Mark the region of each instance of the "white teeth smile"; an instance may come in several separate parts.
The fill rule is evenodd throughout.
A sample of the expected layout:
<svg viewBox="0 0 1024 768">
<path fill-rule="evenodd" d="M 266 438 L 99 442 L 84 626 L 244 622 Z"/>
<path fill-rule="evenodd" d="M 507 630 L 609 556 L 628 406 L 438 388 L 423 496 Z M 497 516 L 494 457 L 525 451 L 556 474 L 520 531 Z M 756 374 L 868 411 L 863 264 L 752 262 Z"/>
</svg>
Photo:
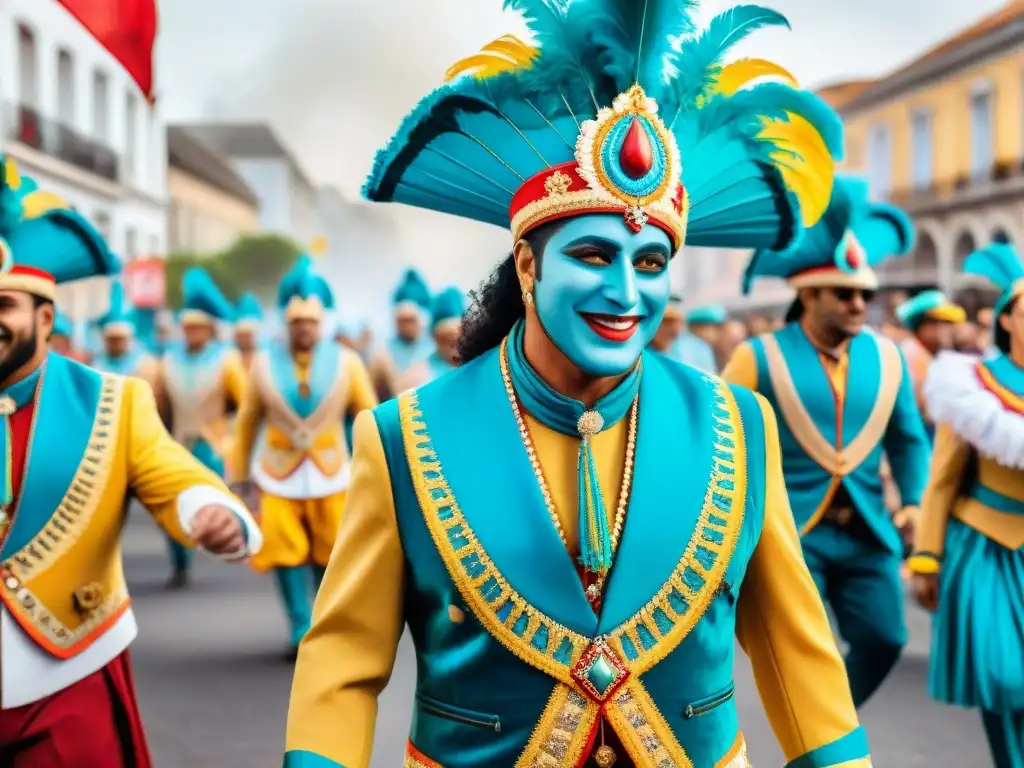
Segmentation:
<svg viewBox="0 0 1024 768">
<path fill-rule="evenodd" d="M 600 317 L 592 315 L 588 318 L 595 323 L 610 330 L 621 331 L 628 330 L 637 324 L 638 320 L 635 318 L 620 318 Z"/>
</svg>

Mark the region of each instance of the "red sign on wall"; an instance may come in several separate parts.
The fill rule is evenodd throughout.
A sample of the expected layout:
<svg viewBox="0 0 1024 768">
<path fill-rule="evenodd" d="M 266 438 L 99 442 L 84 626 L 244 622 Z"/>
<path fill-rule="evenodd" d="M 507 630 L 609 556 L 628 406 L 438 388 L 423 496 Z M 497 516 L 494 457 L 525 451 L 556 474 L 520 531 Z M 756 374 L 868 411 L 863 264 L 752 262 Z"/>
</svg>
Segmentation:
<svg viewBox="0 0 1024 768">
<path fill-rule="evenodd" d="M 163 260 L 155 258 L 138 258 L 127 262 L 124 266 L 123 279 L 126 292 L 131 303 L 138 308 L 151 309 L 162 307 L 165 300 L 165 272 Z"/>
</svg>

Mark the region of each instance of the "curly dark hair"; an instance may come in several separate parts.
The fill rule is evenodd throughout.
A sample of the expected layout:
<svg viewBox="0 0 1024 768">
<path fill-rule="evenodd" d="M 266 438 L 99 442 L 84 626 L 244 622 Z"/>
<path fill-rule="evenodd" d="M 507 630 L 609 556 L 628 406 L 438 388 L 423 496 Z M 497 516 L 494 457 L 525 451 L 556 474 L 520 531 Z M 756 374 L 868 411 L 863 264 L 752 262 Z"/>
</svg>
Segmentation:
<svg viewBox="0 0 1024 768">
<path fill-rule="evenodd" d="M 1002 311 L 999 316 L 995 317 L 993 322 L 994 328 L 994 342 L 996 347 L 1005 354 L 1009 354 L 1011 347 L 1011 340 L 1009 332 L 1004 329 L 1000 321 L 1001 317 L 1012 314 L 1019 300 L 1019 297 L 1011 300 Z"/>
<path fill-rule="evenodd" d="M 522 292 L 515 267 L 514 255 L 510 253 L 481 285 L 479 289 L 470 292 L 470 305 L 462 319 L 462 328 L 458 344 L 458 353 L 461 363 L 467 363 L 499 345 L 518 320 L 524 316 L 525 310 L 522 299 Z M 561 226 L 562 222 L 552 221 L 539 227 L 523 236 L 536 256 L 535 277 L 539 280 L 541 276 L 541 256 L 548 242 Z"/>
</svg>

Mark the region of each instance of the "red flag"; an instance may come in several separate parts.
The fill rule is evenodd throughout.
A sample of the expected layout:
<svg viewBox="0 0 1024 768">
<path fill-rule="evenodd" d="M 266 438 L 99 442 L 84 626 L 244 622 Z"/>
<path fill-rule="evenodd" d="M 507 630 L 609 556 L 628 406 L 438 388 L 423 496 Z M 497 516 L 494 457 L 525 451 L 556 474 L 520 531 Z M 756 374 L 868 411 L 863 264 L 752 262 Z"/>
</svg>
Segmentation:
<svg viewBox="0 0 1024 768">
<path fill-rule="evenodd" d="M 58 0 L 85 28 L 104 47 L 113 55 L 140 87 L 147 99 L 153 100 L 153 55 L 157 26 L 156 0 Z"/>
</svg>

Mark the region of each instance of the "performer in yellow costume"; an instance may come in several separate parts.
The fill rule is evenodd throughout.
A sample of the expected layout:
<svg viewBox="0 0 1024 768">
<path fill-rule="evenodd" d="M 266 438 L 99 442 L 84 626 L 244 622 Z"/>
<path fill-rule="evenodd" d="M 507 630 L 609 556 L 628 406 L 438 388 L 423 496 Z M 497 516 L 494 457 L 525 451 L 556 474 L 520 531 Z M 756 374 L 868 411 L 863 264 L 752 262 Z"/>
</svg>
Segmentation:
<svg viewBox="0 0 1024 768">
<path fill-rule="evenodd" d="M 223 477 L 225 469 L 224 458 L 230 436 L 227 413 L 240 402 L 245 382 L 245 374 L 239 353 L 231 346 L 217 340 L 217 323 L 231 321 L 233 308 L 204 269 L 191 268 L 182 277 L 183 306 L 179 316 L 183 340 L 172 344 L 163 354 L 158 390 L 165 396 L 164 411 L 172 435 L 217 475 Z M 170 544 L 173 570 L 169 585 L 174 588 L 186 587 L 190 579 L 191 553 L 172 540 Z"/>
<path fill-rule="evenodd" d="M 261 329 L 263 321 L 262 311 L 259 300 L 252 294 L 247 292 L 242 294 L 235 308 L 234 321 L 234 341 L 241 358 L 244 369 L 248 372 L 252 362 L 261 344 Z"/>
<path fill-rule="evenodd" d="M 40 191 L 0 156 L 0 459 L 0 606 L 0 763 L 13 768 L 63 768 L 101 765 L 105 768 L 151 768 L 132 678 L 128 649 L 138 632 L 123 572 L 119 540 L 129 496 L 136 497 L 165 531 L 183 546 L 199 546 L 227 558 L 241 559 L 260 548 L 260 532 L 244 507 L 230 494 L 219 479 L 170 438 L 161 423 L 150 387 L 139 379 L 97 371 L 47 350 L 46 340 L 53 327 L 56 283 L 116 273 L 120 266 L 98 233 L 79 215 Z"/>
<path fill-rule="evenodd" d="M 143 379 L 152 387 L 159 403 L 163 394 L 158 390 L 160 375 L 159 361 L 144 351 L 136 340 L 136 332 L 134 308 L 129 303 L 121 281 L 115 281 L 111 284 L 108 311 L 95 322 L 102 333 L 103 349 L 93 360 L 92 366 L 102 372 L 114 373 L 126 376 L 136 376 Z"/>
<path fill-rule="evenodd" d="M 1000 354 L 987 359 L 947 352 L 939 355 L 929 370 L 924 387 L 925 406 L 937 425 L 931 474 L 922 504 L 922 519 L 915 538 L 915 552 L 909 561 L 919 602 L 935 614 L 929 680 L 929 693 L 940 702 L 979 710 L 995 768 L 1024 767 L 1024 265 L 1012 245 L 994 243 L 968 256 L 963 272 L 988 279 L 1002 292 L 995 306 L 995 345 Z"/>
<path fill-rule="evenodd" d="M 394 307 L 395 335 L 384 344 L 376 348 L 370 356 L 369 369 L 379 399 L 383 401 L 395 396 L 401 389 L 400 378 L 411 365 L 427 358 L 431 353 L 433 345 L 429 336 L 423 332 L 425 320 L 431 309 L 432 299 L 430 290 L 424 278 L 415 269 L 407 269 L 392 297 Z"/>
<path fill-rule="evenodd" d="M 286 768 L 368 768 L 379 695 L 388 681 L 405 624 L 417 649 L 416 695 L 405 766 L 459 768 L 543 767 L 745 768 L 753 762 L 738 721 L 734 671 L 736 637 L 751 659 L 761 696 L 790 768 L 867 768 L 871 760 L 828 620 L 803 558 L 783 479 L 776 418 L 763 398 L 646 349 L 670 300 L 669 260 L 685 243 L 716 247 L 790 247 L 827 207 L 842 130 L 836 115 L 816 97 L 787 83 L 748 84 L 769 72 L 789 77 L 769 62 L 720 64 L 731 44 L 759 26 L 786 24 L 784 17 L 768 9 L 742 5 L 715 19 L 697 40 L 679 38 L 693 28 L 693 3 L 607 0 L 512 0 L 531 26 L 539 51 L 508 35 L 450 70 L 451 80 L 421 102 L 376 161 L 365 192 L 371 200 L 402 202 L 509 227 L 514 249 L 477 294 L 462 326 L 458 368 L 359 417 L 346 511 L 296 668 L 286 736 Z"/>
<path fill-rule="evenodd" d="M 323 333 L 324 313 L 335 305 L 328 283 L 314 271 L 309 259 L 304 257 L 282 281 L 279 290 L 279 305 L 287 325 L 287 342 L 273 342 L 255 358 L 236 425 L 233 467 L 239 479 L 248 476 L 260 426 L 267 425 L 253 471 L 260 495 L 260 521 L 266 544 L 252 565 L 260 571 L 273 570 L 288 618 L 293 652 L 309 628 L 312 596 L 321 581 L 335 541 L 350 477 L 349 454 L 342 429 L 345 417 L 377 405 L 366 369 L 357 354 L 339 345 Z"/>
</svg>

